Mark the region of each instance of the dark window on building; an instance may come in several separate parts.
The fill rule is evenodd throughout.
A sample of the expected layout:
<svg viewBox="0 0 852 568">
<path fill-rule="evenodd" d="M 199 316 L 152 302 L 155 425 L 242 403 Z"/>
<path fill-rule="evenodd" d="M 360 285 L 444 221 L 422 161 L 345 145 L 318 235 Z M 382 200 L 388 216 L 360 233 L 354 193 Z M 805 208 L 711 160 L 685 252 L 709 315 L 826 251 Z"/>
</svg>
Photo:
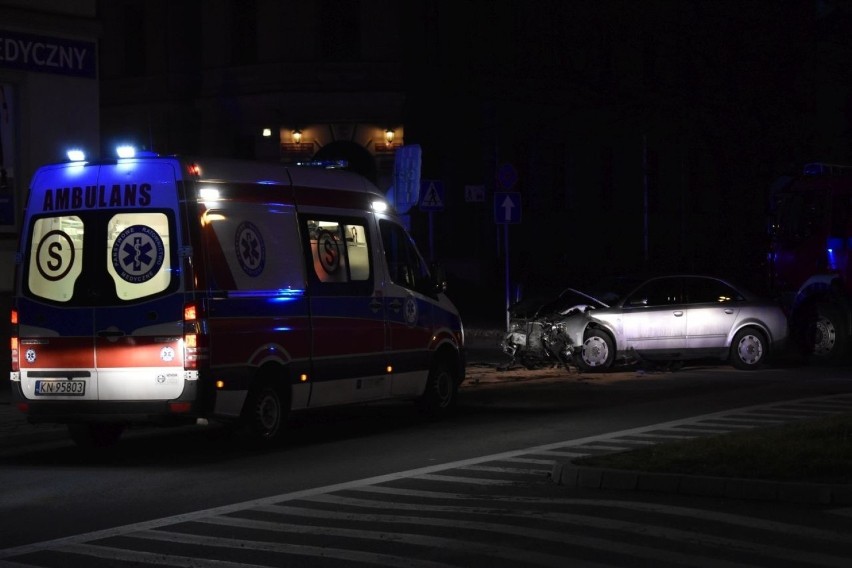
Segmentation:
<svg viewBox="0 0 852 568">
<path fill-rule="evenodd" d="M 614 188 L 614 156 L 612 147 L 604 147 L 601 151 L 601 170 L 600 174 L 601 186 L 599 208 L 604 211 L 609 211 L 612 209 Z"/>
<path fill-rule="evenodd" d="M 200 72 L 202 55 L 202 38 L 201 29 L 202 25 L 198 17 L 196 5 L 188 2 L 172 2 L 169 7 L 169 16 L 166 31 L 166 40 L 168 47 L 164 56 L 168 59 L 167 69 L 172 73 L 177 73 L 183 75 Z"/>
<path fill-rule="evenodd" d="M 334 62 L 353 61 L 359 60 L 361 48 L 360 11 L 360 0 L 323 0 L 320 13 L 321 23 L 320 35 L 321 39 L 321 54 L 324 61 Z"/>
<path fill-rule="evenodd" d="M 657 81 L 658 48 L 656 40 L 650 33 L 645 32 L 641 34 L 642 54 L 642 70 L 643 80 L 646 85 L 654 85 Z"/>
<path fill-rule="evenodd" d="M 135 77 L 145 75 L 147 71 L 147 54 L 145 5 L 142 1 L 135 3 L 128 3 L 125 10 L 123 26 L 124 44 L 125 76 Z"/>
<path fill-rule="evenodd" d="M 567 202 L 566 189 L 568 181 L 568 165 L 567 161 L 568 151 L 566 144 L 563 142 L 558 142 L 553 144 L 553 158 L 552 162 L 553 166 L 553 175 L 552 192 L 550 198 L 550 207 L 558 209 L 562 208 Z"/>
<path fill-rule="evenodd" d="M 257 63 L 257 19 L 258 15 L 257 0 L 231 0 L 231 63 L 235 65 L 244 65 Z"/>
</svg>

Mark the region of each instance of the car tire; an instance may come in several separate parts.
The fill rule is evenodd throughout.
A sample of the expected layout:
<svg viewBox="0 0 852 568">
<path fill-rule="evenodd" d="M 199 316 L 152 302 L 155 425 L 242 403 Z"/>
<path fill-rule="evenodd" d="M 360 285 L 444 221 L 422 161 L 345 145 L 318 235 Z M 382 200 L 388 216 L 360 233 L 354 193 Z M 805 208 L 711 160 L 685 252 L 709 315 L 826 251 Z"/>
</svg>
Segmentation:
<svg viewBox="0 0 852 568">
<path fill-rule="evenodd" d="M 69 434 L 72 440 L 78 448 L 86 450 L 104 449 L 116 445 L 126 428 L 125 424 L 119 423 L 72 423 L 67 426 Z"/>
<path fill-rule="evenodd" d="M 262 383 L 251 389 L 244 407 L 243 418 L 251 440 L 260 445 L 270 445 L 281 439 L 287 413 L 281 393 L 275 387 L 268 383 Z"/>
<path fill-rule="evenodd" d="M 731 344 L 730 351 L 730 362 L 735 368 L 743 370 L 752 370 L 762 367 L 768 356 L 768 344 L 765 333 L 756 328 L 744 328 L 737 332 Z"/>
<path fill-rule="evenodd" d="M 458 391 L 458 382 L 446 363 L 437 359 L 431 367 L 424 392 L 416 401 L 417 408 L 422 414 L 432 417 L 439 417 L 447 414 L 453 410 L 456 404 Z"/>
<path fill-rule="evenodd" d="M 590 372 L 597 371 L 604 371 L 612 367 L 615 359 L 615 351 L 614 342 L 607 332 L 599 329 L 590 329 L 585 334 L 583 344 L 580 349 L 576 359 L 577 365 L 581 370 Z"/>
</svg>

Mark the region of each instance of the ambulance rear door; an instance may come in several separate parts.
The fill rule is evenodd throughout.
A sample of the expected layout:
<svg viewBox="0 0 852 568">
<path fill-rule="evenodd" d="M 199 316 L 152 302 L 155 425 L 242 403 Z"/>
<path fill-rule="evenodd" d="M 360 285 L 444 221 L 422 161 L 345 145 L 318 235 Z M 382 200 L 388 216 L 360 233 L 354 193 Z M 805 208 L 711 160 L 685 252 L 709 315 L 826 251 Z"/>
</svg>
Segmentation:
<svg viewBox="0 0 852 568">
<path fill-rule="evenodd" d="M 69 164 L 42 171 L 34 179 L 30 208 L 42 209 L 28 220 L 23 265 L 22 296 L 19 300 L 22 388 L 26 398 L 52 400 L 148 401 L 176 399 L 184 390 L 182 351 L 183 299 L 178 258 L 179 240 L 179 205 L 175 160 L 138 159 L 107 165 Z"/>
</svg>

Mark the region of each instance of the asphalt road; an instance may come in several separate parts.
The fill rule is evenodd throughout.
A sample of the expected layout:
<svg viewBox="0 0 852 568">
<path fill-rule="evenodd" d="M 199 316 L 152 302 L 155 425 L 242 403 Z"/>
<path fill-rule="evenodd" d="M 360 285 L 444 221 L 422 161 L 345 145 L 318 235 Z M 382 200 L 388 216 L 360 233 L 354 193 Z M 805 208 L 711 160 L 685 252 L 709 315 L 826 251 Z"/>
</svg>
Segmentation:
<svg viewBox="0 0 852 568">
<path fill-rule="evenodd" d="M 770 416 L 799 420 L 804 414 L 852 407 L 849 369 L 769 369 L 750 374 L 722 366 L 694 366 L 675 372 L 645 373 L 635 370 L 591 376 L 559 369 L 497 372 L 492 362 L 471 363 L 469 379 L 461 393 L 459 413 L 445 421 L 431 422 L 416 417 L 407 405 L 393 404 L 338 409 L 293 421 L 290 440 L 279 448 L 259 453 L 208 428 L 131 433 L 115 450 L 98 458 L 81 455 L 61 431 L 51 440 L 6 447 L 0 458 L 0 559 L 37 565 L 74 564 L 122 566 L 136 562 L 205 565 L 201 559 L 274 565 L 443 565 L 480 566 L 557 565 L 569 558 L 578 565 L 723 565 L 733 562 L 774 567 L 792 564 L 837 565 L 852 554 L 852 515 L 846 505 L 821 502 L 819 493 L 788 500 L 739 498 L 723 495 L 557 484 L 553 474 L 574 456 L 650 443 L 699 427 L 707 432 L 765 424 Z"/>
</svg>

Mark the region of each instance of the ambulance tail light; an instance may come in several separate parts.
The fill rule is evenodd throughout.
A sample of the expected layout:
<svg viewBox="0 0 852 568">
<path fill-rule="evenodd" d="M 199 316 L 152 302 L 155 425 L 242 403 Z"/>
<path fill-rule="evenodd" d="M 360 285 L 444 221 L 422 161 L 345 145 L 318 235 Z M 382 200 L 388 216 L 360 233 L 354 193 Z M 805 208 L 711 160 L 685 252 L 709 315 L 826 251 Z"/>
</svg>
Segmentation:
<svg viewBox="0 0 852 568">
<path fill-rule="evenodd" d="M 18 314 L 17 310 L 13 309 L 11 311 L 10 324 L 11 322 L 10 335 L 11 365 L 11 370 L 16 372 L 20 370 L 19 361 L 19 343 L 18 320 Z"/>
<path fill-rule="evenodd" d="M 197 370 L 201 362 L 206 356 L 207 347 L 206 324 L 203 319 L 200 307 L 196 302 L 189 302 L 184 305 L 184 319 L 183 324 L 184 332 L 183 336 L 184 354 L 184 368 L 187 370 Z"/>
</svg>

